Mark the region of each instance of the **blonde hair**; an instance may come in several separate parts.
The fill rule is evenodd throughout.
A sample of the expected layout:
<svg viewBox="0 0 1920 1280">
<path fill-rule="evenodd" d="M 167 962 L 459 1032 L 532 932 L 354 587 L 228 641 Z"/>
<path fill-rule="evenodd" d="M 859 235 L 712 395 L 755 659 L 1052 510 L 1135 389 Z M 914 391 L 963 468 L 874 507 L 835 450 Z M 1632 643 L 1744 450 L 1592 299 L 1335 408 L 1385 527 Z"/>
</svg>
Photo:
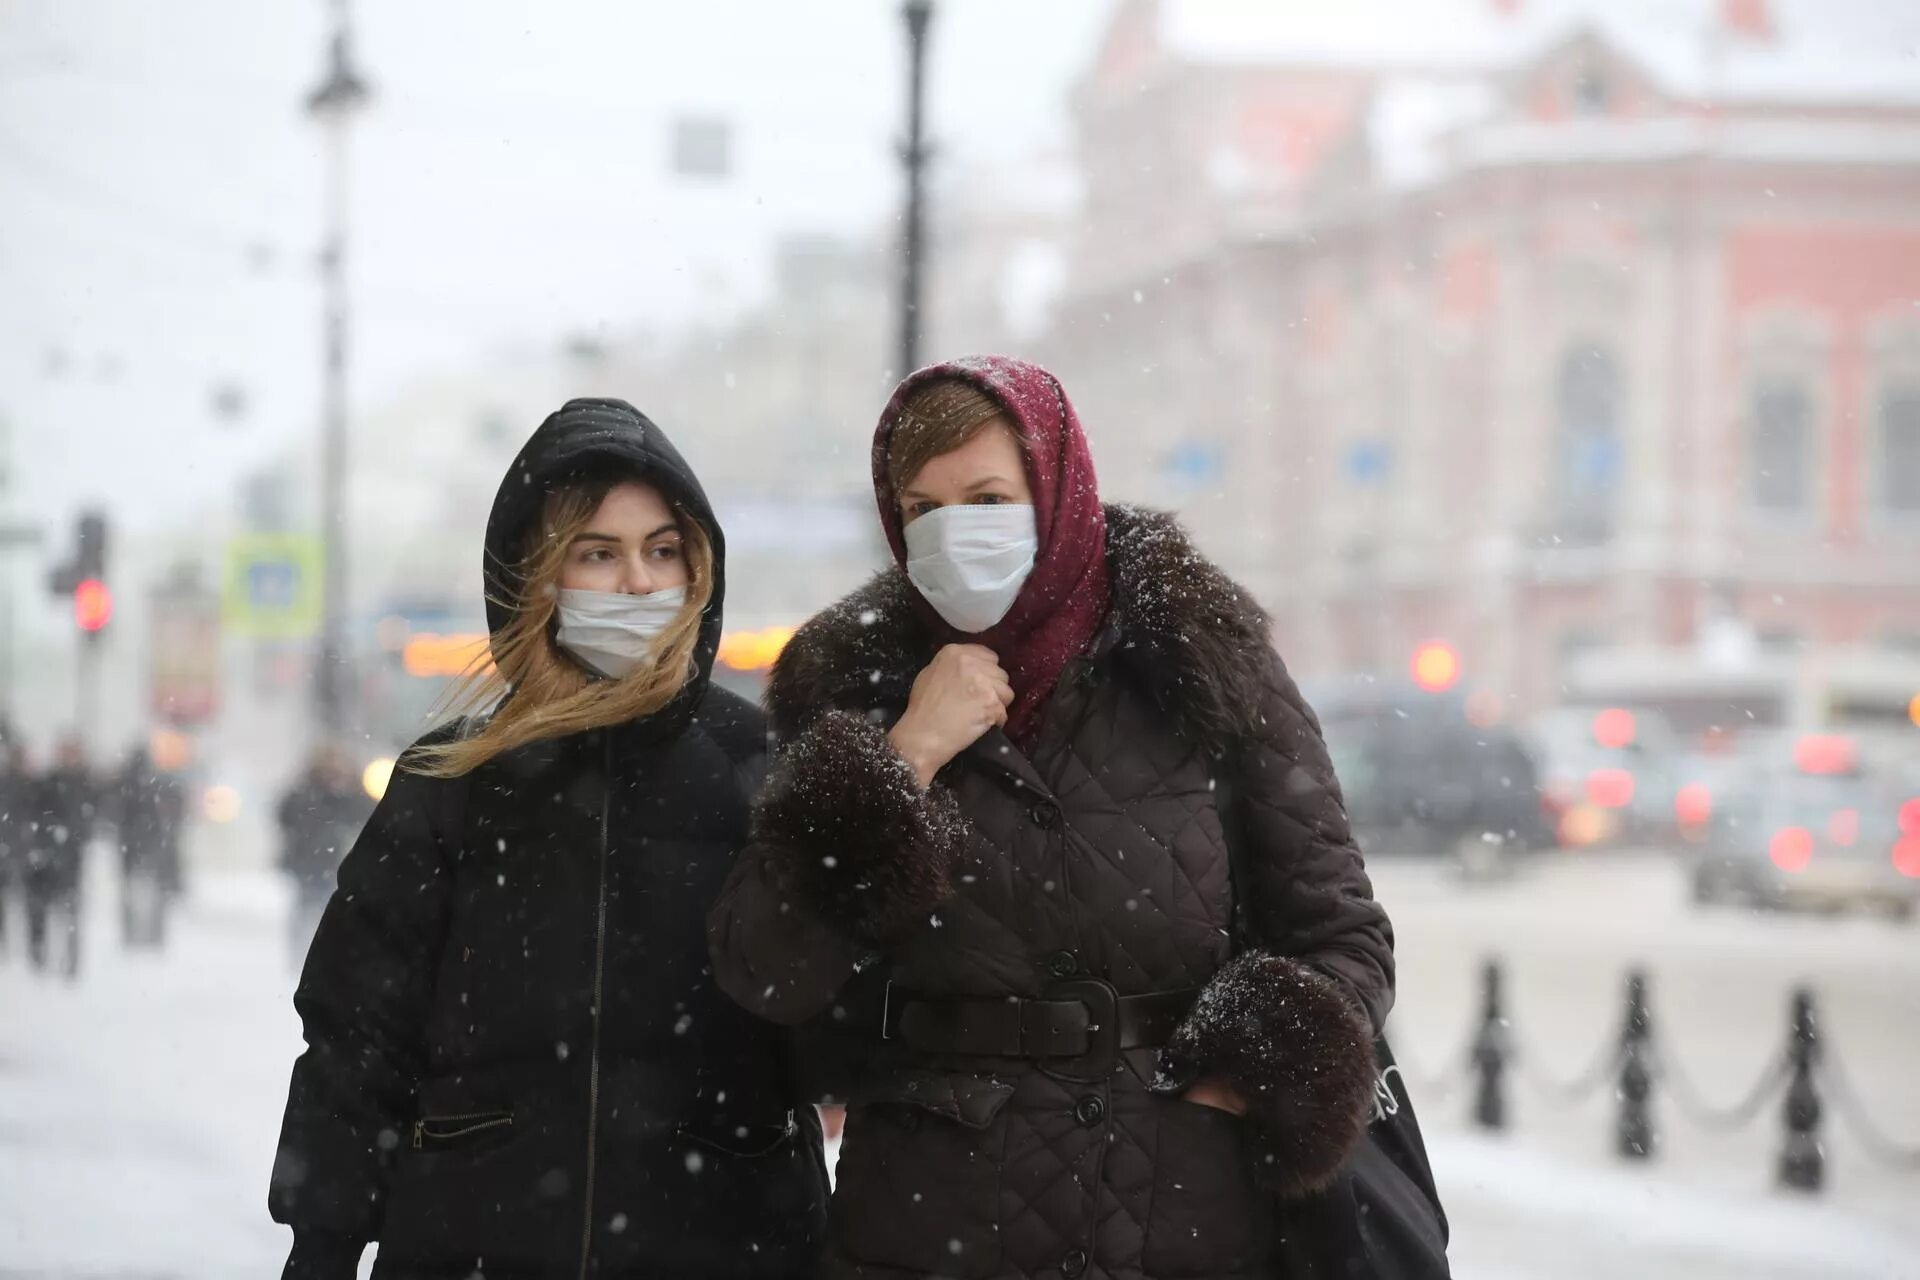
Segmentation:
<svg viewBox="0 0 1920 1280">
<path fill-rule="evenodd" d="M 518 568 L 519 598 L 505 602 L 512 616 L 442 701 L 439 711 L 454 719 L 492 710 L 478 730 L 450 741 L 414 748 L 405 762 L 410 771 L 434 777 L 459 777 L 516 747 L 640 719 L 663 709 L 683 690 L 693 673 L 703 614 L 713 595 L 713 547 L 702 525 L 674 503 L 689 580 L 685 605 L 658 639 L 649 661 L 620 679 L 596 679 L 558 648 L 552 636 L 559 581 L 571 541 L 585 529 L 607 494 L 625 478 L 555 489 L 547 498 L 539 521 L 529 531 Z"/>
<path fill-rule="evenodd" d="M 915 390 L 902 408 L 887 442 L 888 478 L 895 495 L 931 460 L 966 445 L 995 419 L 1005 422 L 1018 440 L 1023 436 L 1017 421 L 1001 402 L 969 382 L 958 378 L 938 378 Z"/>
</svg>

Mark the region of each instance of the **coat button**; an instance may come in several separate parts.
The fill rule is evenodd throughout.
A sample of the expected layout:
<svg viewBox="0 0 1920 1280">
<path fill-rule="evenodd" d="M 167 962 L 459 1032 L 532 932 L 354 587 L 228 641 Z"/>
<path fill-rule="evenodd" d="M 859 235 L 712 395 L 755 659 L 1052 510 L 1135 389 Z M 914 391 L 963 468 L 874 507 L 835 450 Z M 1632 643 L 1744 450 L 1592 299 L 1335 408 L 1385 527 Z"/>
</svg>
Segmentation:
<svg viewBox="0 0 1920 1280">
<path fill-rule="evenodd" d="M 1030 810 L 1030 816 L 1033 823 L 1037 826 L 1048 828 L 1056 824 L 1059 817 L 1059 810 L 1057 805 L 1048 801 L 1042 801 L 1034 804 Z"/>
<path fill-rule="evenodd" d="M 1100 1123 L 1105 1113 L 1105 1105 L 1101 1096 L 1089 1095 L 1080 1099 L 1074 1109 L 1075 1118 L 1084 1126 L 1092 1127 Z"/>
<path fill-rule="evenodd" d="M 1085 1270 L 1088 1264 L 1088 1255 L 1085 1250 L 1076 1249 L 1067 1253 L 1061 1263 L 1061 1270 L 1064 1276 L 1070 1280 L 1081 1275 Z"/>
<path fill-rule="evenodd" d="M 1075 976 L 1079 971 L 1079 961 L 1072 951 L 1061 950 L 1053 953 L 1046 960 L 1047 969 L 1056 977 L 1065 978 Z"/>
</svg>

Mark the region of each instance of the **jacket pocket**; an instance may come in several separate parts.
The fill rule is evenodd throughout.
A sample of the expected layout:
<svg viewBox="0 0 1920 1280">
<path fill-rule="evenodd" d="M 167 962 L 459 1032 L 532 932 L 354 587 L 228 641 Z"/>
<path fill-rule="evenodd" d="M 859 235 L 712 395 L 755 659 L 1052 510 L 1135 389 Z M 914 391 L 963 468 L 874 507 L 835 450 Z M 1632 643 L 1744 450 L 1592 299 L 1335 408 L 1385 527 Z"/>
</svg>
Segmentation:
<svg viewBox="0 0 1920 1280">
<path fill-rule="evenodd" d="M 1260 1272 L 1273 1250 L 1272 1205 L 1256 1185 L 1249 1162 L 1247 1121 L 1228 1112 L 1179 1099 L 1166 1099 L 1155 1106 L 1153 1196 L 1142 1261 L 1149 1275 L 1171 1277 L 1214 1277 Z"/>
<path fill-rule="evenodd" d="M 415 1121 L 412 1132 L 412 1145 L 415 1151 L 444 1153 L 499 1144 L 509 1137 L 515 1120 L 511 1111 L 489 1111 L 452 1115 L 421 1117 Z"/>
<path fill-rule="evenodd" d="M 840 1251 L 857 1262 L 967 1280 L 995 1275 L 1001 1255 L 997 1204 L 1007 1136 L 1002 1113 L 1013 1093 L 1013 1084 L 977 1077 L 918 1071 L 897 1073 L 865 1090 L 866 1096 L 850 1108 L 841 1149 L 831 1215 L 833 1234 Z"/>
<path fill-rule="evenodd" d="M 731 1156 L 752 1159 L 772 1155 L 791 1143 L 800 1129 L 792 1112 L 788 1112 L 783 1122 L 742 1123 L 730 1126 L 711 1124 L 681 1124 L 675 1132 L 684 1141 Z"/>
</svg>

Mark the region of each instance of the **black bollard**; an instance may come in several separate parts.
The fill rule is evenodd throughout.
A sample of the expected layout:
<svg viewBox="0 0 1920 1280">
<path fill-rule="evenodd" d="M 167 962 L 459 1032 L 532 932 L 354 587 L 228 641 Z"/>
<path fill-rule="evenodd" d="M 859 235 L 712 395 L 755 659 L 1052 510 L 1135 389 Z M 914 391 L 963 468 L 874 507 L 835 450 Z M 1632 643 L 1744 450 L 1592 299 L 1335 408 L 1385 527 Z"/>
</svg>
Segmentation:
<svg viewBox="0 0 1920 1280">
<path fill-rule="evenodd" d="M 1818 1133 L 1823 1109 L 1814 1081 L 1820 1053 L 1813 994 L 1803 987 L 1793 993 L 1788 1053 L 1791 1078 L 1783 1109 L 1786 1133 L 1778 1169 L 1778 1182 L 1784 1187 L 1805 1191 L 1820 1191 L 1824 1181 L 1825 1155 Z"/>
<path fill-rule="evenodd" d="M 1627 1009 L 1622 1031 L 1618 1083 L 1619 1112 L 1616 1129 L 1616 1145 L 1619 1156 L 1631 1160 L 1648 1160 L 1654 1152 L 1655 1136 L 1651 1105 L 1652 1077 L 1650 1058 L 1651 1024 L 1645 975 L 1637 970 L 1629 973 L 1627 981 Z"/>
<path fill-rule="evenodd" d="M 1509 1029 L 1503 1012 L 1502 973 L 1499 961 L 1490 958 L 1483 967 L 1483 1010 L 1472 1048 L 1472 1059 L 1477 1079 L 1472 1119 L 1479 1127 L 1500 1131 L 1506 1127 L 1507 1115 L 1504 1078 L 1510 1052 Z"/>
</svg>

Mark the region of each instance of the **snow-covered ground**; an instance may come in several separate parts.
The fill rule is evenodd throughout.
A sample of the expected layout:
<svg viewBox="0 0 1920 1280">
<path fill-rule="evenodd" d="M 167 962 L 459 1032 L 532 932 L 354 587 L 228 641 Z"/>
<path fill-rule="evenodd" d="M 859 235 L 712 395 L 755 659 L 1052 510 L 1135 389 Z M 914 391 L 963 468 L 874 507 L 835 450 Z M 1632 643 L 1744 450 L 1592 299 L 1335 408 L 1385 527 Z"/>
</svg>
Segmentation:
<svg viewBox="0 0 1920 1280">
<path fill-rule="evenodd" d="M 288 1237 L 265 1216 L 265 1191 L 288 1069 L 300 1045 L 283 950 L 284 891 L 264 873 L 203 872 L 165 956 L 122 954 L 110 929 L 111 886 L 93 884 L 86 969 L 78 986 L 26 973 L 16 929 L 0 967 L 0 1278 L 236 1280 L 276 1274 Z M 1571 1077 L 1619 1022 L 1617 985 L 1627 963 L 1644 962 L 1653 979 L 1654 1014 L 1685 1063 L 1721 1099 L 1737 1096 L 1784 1036 L 1786 990 L 1803 979 L 1820 991 L 1825 1026 L 1893 1138 L 1920 1143 L 1920 1105 L 1909 1071 L 1920 1037 L 1920 931 L 1879 922 L 1694 914 L 1665 864 L 1633 860 L 1553 866 L 1507 885 L 1464 891 L 1428 867 L 1382 864 L 1376 879 L 1400 930 L 1401 1000 L 1394 1031 L 1405 1057 L 1430 1071 L 1460 1045 L 1471 1023 L 1478 958 L 1496 948 L 1509 958 L 1513 1030 L 1554 1075 Z M 1490 1136 L 1464 1126 L 1462 1092 L 1417 1097 L 1455 1229 L 1455 1271 L 1465 1280 L 1819 1280 L 1920 1278 L 1920 1171 L 1891 1172 L 1872 1165 L 1844 1129 L 1829 1129 L 1830 1187 L 1817 1197 L 1774 1192 L 1770 1181 L 1780 1133 L 1777 1105 L 1734 1136 L 1701 1134 L 1661 1104 L 1663 1152 L 1650 1166 L 1628 1167 L 1609 1155 L 1610 1093 L 1567 1112 L 1544 1106 L 1515 1079 L 1513 1130 Z"/>
</svg>

